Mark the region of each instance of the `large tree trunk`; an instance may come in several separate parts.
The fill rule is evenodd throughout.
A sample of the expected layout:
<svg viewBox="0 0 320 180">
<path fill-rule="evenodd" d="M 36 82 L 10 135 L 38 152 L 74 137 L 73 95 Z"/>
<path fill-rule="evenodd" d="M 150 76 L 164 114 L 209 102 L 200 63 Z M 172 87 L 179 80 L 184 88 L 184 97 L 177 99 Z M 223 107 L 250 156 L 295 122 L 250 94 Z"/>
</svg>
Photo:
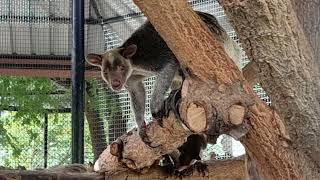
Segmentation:
<svg viewBox="0 0 320 180">
<path fill-rule="evenodd" d="M 209 136 L 215 136 L 222 133 L 226 133 L 240 139 L 245 146 L 248 153 L 256 163 L 259 172 L 263 179 L 316 179 L 320 176 L 319 169 L 319 137 L 318 108 L 319 104 L 316 100 L 313 72 L 317 71 L 314 64 L 312 53 L 289 1 L 282 0 L 221 1 L 237 30 L 247 52 L 252 61 L 256 63 L 259 70 L 259 79 L 271 97 L 276 110 L 271 109 L 256 96 L 231 59 L 227 57 L 221 45 L 215 40 L 206 26 L 187 4 L 186 0 L 135 0 L 135 2 L 145 14 L 166 42 L 183 66 L 187 66 L 190 70 L 191 75 L 183 84 L 178 111 L 180 116 L 178 121 L 171 112 L 169 117 L 164 119 L 164 128 L 160 128 L 155 121 L 148 126 L 147 132 L 152 140 L 162 146 L 155 148 L 148 148 L 141 141 L 136 132 L 131 132 L 119 139 L 103 153 L 97 165 L 110 171 L 121 168 L 121 162 L 133 169 L 139 169 L 149 166 L 162 155 L 170 152 L 182 144 L 187 136 L 193 132 L 204 132 Z M 185 126 L 179 124 L 180 119 Z M 241 137 L 247 132 L 246 136 Z"/>
<path fill-rule="evenodd" d="M 320 6 L 319 1 L 309 0 L 291 0 L 293 4 L 293 8 L 294 8 L 297 15 L 297 17 L 303 28 L 306 37 L 310 43 L 311 46 L 314 54 L 314 58 L 315 62 L 316 63 L 319 70 L 318 73 L 314 72 L 314 76 L 316 79 L 314 82 L 317 87 L 317 98 L 320 103 L 320 73 L 319 75 L 320 69 L 320 16 Z"/>
<path fill-rule="evenodd" d="M 315 60 L 318 64 L 318 68 L 320 64 L 320 29 L 319 31 L 320 23 L 320 6 L 319 1 L 313 0 L 291 0 L 293 4 L 293 9 L 294 7 L 298 19 L 301 24 L 302 27 L 315 55 Z"/>
<path fill-rule="evenodd" d="M 225 9 L 228 16 L 231 20 L 250 59 L 256 63 L 259 69 L 259 81 L 270 97 L 273 105 L 277 112 L 283 120 L 288 131 L 292 142 L 291 147 L 306 155 L 307 161 L 311 161 L 311 163 L 305 162 L 318 170 L 320 166 L 320 126 L 319 122 L 320 112 L 319 102 L 317 98 L 318 89 L 314 82 L 319 83 L 319 78 L 318 67 L 314 57 L 314 51 L 320 47 L 315 47 L 316 43 L 314 40 L 320 41 L 319 36 L 319 28 L 315 27 L 319 24 L 319 17 L 315 18 L 310 15 L 319 16 L 319 6 L 309 0 L 309 9 L 303 8 L 302 4 L 308 4 L 301 1 L 295 6 L 299 15 L 306 14 L 308 19 L 299 18 L 303 25 L 299 23 L 295 9 L 292 5 L 290 0 L 237 1 L 232 1 L 222 0 L 221 2 Z M 314 48 L 312 48 L 308 40 L 309 38 Z M 305 32 L 310 33 L 305 37 Z M 318 11 L 314 11 L 317 7 Z M 317 35 L 319 37 L 311 37 Z"/>
</svg>

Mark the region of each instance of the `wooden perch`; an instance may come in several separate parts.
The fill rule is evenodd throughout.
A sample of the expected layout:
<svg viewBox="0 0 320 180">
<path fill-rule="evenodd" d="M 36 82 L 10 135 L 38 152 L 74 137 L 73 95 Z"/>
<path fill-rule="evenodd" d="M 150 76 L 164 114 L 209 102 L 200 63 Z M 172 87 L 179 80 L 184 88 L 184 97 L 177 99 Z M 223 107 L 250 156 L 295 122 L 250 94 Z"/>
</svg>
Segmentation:
<svg viewBox="0 0 320 180">
<path fill-rule="evenodd" d="M 228 180 L 233 180 L 237 179 L 242 180 L 248 179 L 246 164 L 244 157 L 237 158 L 228 160 L 208 161 L 206 163 L 208 166 L 208 174 L 206 174 L 204 178 L 203 175 L 197 172 L 193 173 L 190 177 L 184 177 L 183 179 L 189 180 L 198 179 L 204 179 L 215 180 L 219 179 Z M 128 169 L 121 172 L 113 173 L 105 172 L 106 179 L 118 180 L 128 179 L 151 180 L 149 179 L 160 180 L 167 180 L 180 179 L 180 178 L 166 174 L 159 166 L 151 168 L 148 172 L 142 174 L 138 173 L 128 170 Z"/>
<path fill-rule="evenodd" d="M 111 180 L 136 179 L 143 180 L 156 179 L 163 180 L 176 179 L 180 179 L 180 178 L 166 174 L 163 169 L 159 166 L 155 166 L 147 172 L 143 174 L 134 172 L 129 169 L 123 169 L 123 171 L 113 172 L 99 173 L 95 173 L 83 165 L 75 164 L 64 166 L 43 170 L 35 170 L 31 171 L 23 170 L 0 170 L 0 180 L 7 180 L 19 179 L 28 180 L 48 179 L 65 180 L 75 180 L 73 179 L 82 180 L 104 180 L 102 179 Z M 234 159 L 226 160 L 221 160 L 207 161 L 208 168 L 209 172 L 203 177 L 203 174 L 196 172 L 190 176 L 183 179 L 202 179 L 204 178 L 213 180 L 218 179 L 230 180 L 239 179 L 247 179 L 246 157 L 242 156 Z M 228 171 L 228 173 L 224 172 Z"/>
<path fill-rule="evenodd" d="M 176 119 L 174 114 L 170 113 L 168 117 L 164 119 L 163 124 L 163 128 L 160 127 L 156 121 L 154 121 L 148 124 L 147 134 L 148 134 L 150 139 L 155 143 L 162 145 L 156 148 L 151 148 L 146 145 L 140 138 L 138 134 L 136 128 L 126 134 L 118 138 L 118 140 L 112 143 L 100 156 L 95 165 L 95 170 L 102 170 L 110 172 L 124 170 L 123 164 L 130 168 L 135 170 L 140 171 L 153 165 L 155 161 L 160 159 L 162 155 L 172 152 L 180 146 L 185 142 L 187 137 L 191 134 L 191 131 L 184 127 L 182 123 Z"/>
</svg>

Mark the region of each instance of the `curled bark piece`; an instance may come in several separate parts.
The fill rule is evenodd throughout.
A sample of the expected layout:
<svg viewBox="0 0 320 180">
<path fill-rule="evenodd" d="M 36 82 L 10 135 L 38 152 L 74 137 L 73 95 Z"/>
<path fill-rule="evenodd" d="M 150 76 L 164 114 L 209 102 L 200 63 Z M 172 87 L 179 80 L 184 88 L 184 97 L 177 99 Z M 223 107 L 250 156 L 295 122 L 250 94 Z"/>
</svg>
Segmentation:
<svg viewBox="0 0 320 180">
<path fill-rule="evenodd" d="M 257 65 L 254 61 L 252 61 L 248 63 L 242 70 L 243 75 L 244 77 L 250 85 L 251 87 L 255 85 L 255 84 L 259 82 L 259 77 L 258 79 L 259 74 L 257 73 L 259 73 L 259 69 Z"/>
<path fill-rule="evenodd" d="M 117 156 L 120 160 L 122 157 L 123 145 L 123 141 L 122 143 L 121 139 L 117 139 L 117 140 L 111 143 L 110 146 L 110 153 L 115 156 Z"/>
<path fill-rule="evenodd" d="M 243 125 L 238 126 L 232 129 L 228 132 L 229 135 L 235 139 L 238 140 L 242 137 L 244 136 L 249 132 L 250 128 L 247 124 L 243 124 Z"/>
<path fill-rule="evenodd" d="M 110 153 L 110 146 L 108 146 L 107 149 L 104 150 L 97 160 L 94 165 L 94 171 L 96 172 L 100 171 L 111 170 L 112 172 L 116 172 L 124 170 L 128 169 L 127 168 L 126 169 L 118 159 L 119 158 L 115 156 Z"/>
</svg>

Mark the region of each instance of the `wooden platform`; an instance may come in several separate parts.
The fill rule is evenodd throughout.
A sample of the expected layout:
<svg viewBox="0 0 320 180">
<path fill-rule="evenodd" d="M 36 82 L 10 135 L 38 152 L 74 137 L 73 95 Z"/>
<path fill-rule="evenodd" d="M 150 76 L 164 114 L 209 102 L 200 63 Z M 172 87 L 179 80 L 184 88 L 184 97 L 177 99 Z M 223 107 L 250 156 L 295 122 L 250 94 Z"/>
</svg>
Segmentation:
<svg viewBox="0 0 320 180">
<path fill-rule="evenodd" d="M 84 165 L 80 164 L 73 164 L 69 165 L 53 168 L 42 170 L 34 170 L 30 171 L 24 170 L 0 170 L 0 180 L 101 180 L 105 179 L 104 173 L 100 174 L 98 173 L 92 172 L 92 170 Z"/>
</svg>

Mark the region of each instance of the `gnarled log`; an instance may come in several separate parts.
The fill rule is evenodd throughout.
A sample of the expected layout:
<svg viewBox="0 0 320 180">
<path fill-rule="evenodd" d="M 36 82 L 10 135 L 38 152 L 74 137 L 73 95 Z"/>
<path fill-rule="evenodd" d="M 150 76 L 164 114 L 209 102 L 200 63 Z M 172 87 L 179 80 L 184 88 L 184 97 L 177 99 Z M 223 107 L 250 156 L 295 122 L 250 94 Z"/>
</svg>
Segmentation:
<svg viewBox="0 0 320 180">
<path fill-rule="evenodd" d="M 208 173 L 203 176 L 203 174 L 196 172 L 191 175 L 191 176 L 182 178 L 187 180 L 202 179 L 215 180 L 219 179 L 228 180 L 236 180 L 234 179 L 243 180 L 248 179 L 245 156 L 233 159 L 227 160 L 212 161 L 208 161 L 204 162 L 208 165 Z M 123 171 L 114 173 L 107 172 L 105 173 L 106 179 L 118 180 L 127 179 L 131 179 L 148 180 L 152 179 L 157 180 L 166 180 L 181 179 L 177 177 L 166 174 L 161 167 L 157 166 L 152 168 L 147 172 L 143 174 L 134 172 L 127 169 Z"/>
</svg>

